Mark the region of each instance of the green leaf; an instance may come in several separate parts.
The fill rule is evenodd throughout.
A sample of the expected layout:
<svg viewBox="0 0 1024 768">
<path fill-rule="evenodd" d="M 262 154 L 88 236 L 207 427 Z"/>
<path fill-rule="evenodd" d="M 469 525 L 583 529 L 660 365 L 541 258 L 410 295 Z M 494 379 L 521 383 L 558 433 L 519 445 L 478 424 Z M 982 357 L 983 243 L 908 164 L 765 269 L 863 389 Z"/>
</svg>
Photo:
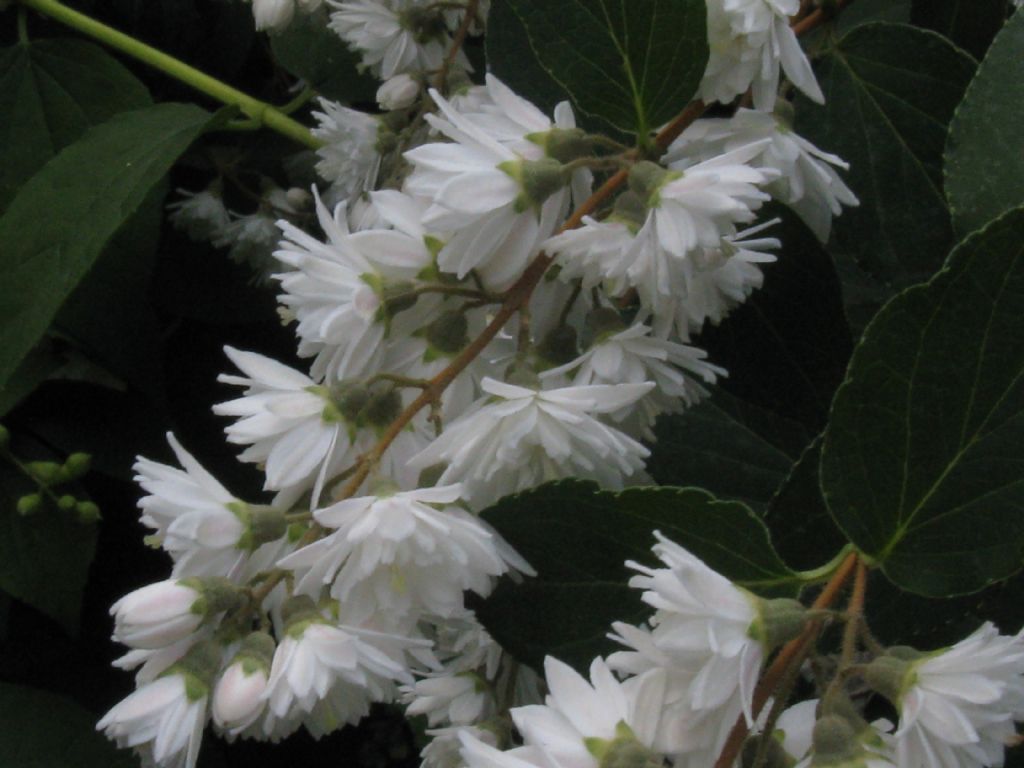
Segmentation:
<svg viewBox="0 0 1024 768">
<path fill-rule="evenodd" d="M 844 34 L 855 26 L 871 22 L 882 21 L 898 23 L 906 23 L 910 21 L 911 9 L 911 0 L 858 0 L 846 5 L 835 21 L 836 29 L 840 34 Z"/>
<path fill-rule="evenodd" d="M 952 231 L 942 187 L 942 154 L 947 127 L 976 67 L 972 59 L 938 34 L 901 24 L 875 23 L 859 26 L 824 50 L 815 70 L 827 101 L 823 107 L 799 98 L 795 129 L 823 149 L 838 154 L 851 165 L 846 181 L 860 200 L 860 207 L 846 209 L 834 224 L 833 242 L 872 274 L 901 287 L 927 278 L 939 268 L 952 243 Z"/>
<path fill-rule="evenodd" d="M 100 48 L 86 41 L 73 39 L 43 39 L 0 50 L 0 160 L 0 213 L 5 209 L 19 187 L 61 149 L 77 139 L 88 128 L 104 121 L 116 113 L 145 106 L 151 101 L 144 85 L 123 66 Z"/>
<path fill-rule="evenodd" d="M 9 768 L 130 768 L 139 765 L 130 753 L 117 750 L 112 743 L 96 732 L 96 715 L 67 698 L 49 692 L 0 682 L 0 760 L 0 764 Z"/>
<path fill-rule="evenodd" d="M 911 21 L 916 25 L 933 30 L 944 35 L 979 59 L 983 57 L 991 42 L 1006 20 L 1008 8 L 1008 0 L 913 0 Z"/>
<path fill-rule="evenodd" d="M 834 390 L 840 385 L 853 346 L 844 311 L 840 285 L 831 259 L 808 228 L 794 215 L 780 205 L 765 209 L 764 217 L 780 216 L 783 222 L 768 231 L 783 242 L 777 262 L 763 265 L 764 285 L 718 326 L 708 326 L 701 332 L 698 343 L 708 351 L 709 359 L 730 373 L 719 385 L 735 397 L 807 426 L 807 439 L 796 448 L 798 452 L 823 428 Z"/>
<path fill-rule="evenodd" d="M 850 364 L 847 380 L 837 392 L 822 452 L 821 481 L 828 507 L 841 528 L 861 550 L 879 561 L 888 577 L 903 588 L 925 595 L 940 596 L 975 591 L 1018 570 L 1024 550 L 1024 392 L 1024 209 L 1017 209 L 968 239 L 953 251 L 945 268 L 925 285 L 912 287 L 893 299 L 870 324 Z"/>
<path fill-rule="evenodd" d="M 704 488 L 720 497 L 741 501 L 758 510 L 763 509 L 787 474 L 806 438 L 802 427 L 718 390 L 712 398 L 682 413 L 662 416 L 655 427 L 656 442 L 652 445 L 647 470 L 659 485 L 696 486 Z"/>
<path fill-rule="evenodd" d="M 567 480 L 504 499 L 481 515 L 533 565 L 538 575 L 517 585 L 506 579 L 489 599 L 476 608 L 478 616 L 497 641 L 518 659 L 538 669 L 545 655 L 551 654 L 583 670 L 595 656 L 615 649 L 606 636 L 613 621 L 640 622 L 651 613 L 640 601 L 640 592 L 626 585 L 632 571 L 625 566 L 627 559 L 657 565 L 651 550 L 656 529 L 705 561 L 707 565 L 747 588 L 766 595 L 793 594 L 800 580 L 778 557 L 771 545 L 767 529 L 756 515 L 742 503 L 717 500 L 707 492 L 696 488 L 634 488 L 618 493 L 599 491 L 593 483 Z"/>
<path fill-rule="evenodd" d="M 46 503 L 32 515 L 23 518 L 16 510 L 16 501 L 25 494 L 37 489 L 5 461 L 0 468 L 0 589 L 56 620 L 71 635 L 77 635 L 82 596 L 96 545 L 96 525 L 80 524 L 72 513 L 59 510 L 52 504 Z M 0 765 L 8 764 L 0 759 Z"/>
<path fill-rule="evenodd" d="M 804 570 L 818 568 L 827 562 L 848 543 L 846 537 L 836 526 L 822 495 L 819 478 L 821 442 L 820 437 L 807 447 L 786 478 L 779 486 L 771 500 L 764 518 L 780 556 L 792 567 Z"/>
<path fill-rule="evenodd" d="M 38 386 L 58 370 L 63 362 L 60 356 L 45 341 L 32 349 L 19 364 L 9 379 L 5 388 L 0 391 L 0 417 L 4 416 L 35 390 Z"/>
<path fill-rule="evenodd" d="M 704 0 L 504 0 L 526 30 L 529 50 L 506 37 L 505 44 L 488 46 L 489 65 L 500 78 L 534 59 L 569 96 L 580 113 L 600 119 L 621 130 L 643 135 L 669 120 L 694 97 L 707 62 L 706 11 Z"/>
<path fill-rule="evenodd" d="M 0 387 L 50 324 L 64 300 L 85 275 L 109 240 L 143 201 L 181 153 L 208 126 L 212 115 L 192 105 L 168 103 L 121 114 L 98 126 L 56 156 L 22 188 L 0 221 L 0 242 L 4 242 L 0 263 L 5 279 L 0 292 Z"/>
<path fill-rule="evenodd" d="M 1024 122 L 1024 13 L 1017 11 L 996 38 L 970 86 L 951 124 L 946 152 L 946 187 L 956 229 L 961 234 L 971 233 L 1006 211 L 1024 203 L 1024 144 L 1021 140 L 1021 126 Z"/>
<path fill-rule="evenodd" d="M 167 191 L 166 181 L 154 187 L 138 209 L 114 235 L 90 271 L 61 306 L 51 331 L 72 339 L 88 358 L 115 374 L 140 391 L 149 394 L 157 403 L 163 400 L 160 327 L 149 292 L 164 215 L 164 202 Z"/>
<path fill-rule="evenodd" d="M 356 70 L 361 57 L 349 49 L 337 34 L 327 27 L 326 11 L 312 14 L 298 13 L 287 28 L 271 37 L 271 48 L 278 63 L 292 74 L 300 78 L 325 97 L 347 103 L 362 102 L 374 103 L 378 85 L 375 79 Z"/>
</svg>

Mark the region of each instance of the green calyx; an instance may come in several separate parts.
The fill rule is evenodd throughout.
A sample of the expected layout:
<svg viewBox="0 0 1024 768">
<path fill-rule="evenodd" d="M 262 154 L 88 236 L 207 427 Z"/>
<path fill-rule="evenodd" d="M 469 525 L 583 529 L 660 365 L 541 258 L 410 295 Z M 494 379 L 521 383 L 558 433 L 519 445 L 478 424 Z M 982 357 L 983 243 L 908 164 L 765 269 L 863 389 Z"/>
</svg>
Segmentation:
<svg viewBox="0 0 1024 768">
<path fill-rule="evenodd" d="M 640 161 L 629 172 L 628 180 L 629 190 L 633 192 L 646 207 L 656 207 L 658 203 L 658 192 L 665 184 L 682 176 L 679 172 L 670 171 L 651 161 Z"/>
<path fill-rule="evenodd" d="M 325 622 L 316 605 L 312 599 L 305 595 L 296 595 L 287 599 L 282 606 L 281 612 L 286 634 L 296 639 L 301 638 L 306 628 L 312 624 Z"/>
<path fill-rule="evenodd" d="M 515 203 L 515 211 L 522 212 L 531 209 L 539 209 L 548 198 L 565 186 L 568 180 L 568 175 L 561 163 L 553 158 L 544 158 L 536 161 L 524 160 L 516 160 L 503 162 L 497 167 L 518 182 L 521 192 Z"/>
<path fill-rule="evenodd" d="M 416 42 L 422 44 L 441 39 L 447 31 L 443 16 L 435 9 L 428 7 L 421 7 L 413 6 L 401 12 L 398 16 L 398 20 L 401 27 L 413 33 Z"/>
<path fill-rule="evenodd" d="M 767 600 L 750 595 L 758 615 L 748 630 L 749 635 L 763 644 L 766 653 L 771 651 L 799 635 L 806 625 L 808 618 L 806 609 L 799 601 L 788 598 L 782 598 Z"/>
<path fill-rule="evenodd" d="M 790 768 L 797 763 L 784 749 L 775 735 L 767 736 L 758 734 L 750 737 L 744 743 L 740 759 L 740 768 L 754 768 L 754 766 L 761 766 L 761 768 Z M 758 755 L 763 755 L 759 762 Z"/>
<path fill-rule="evenodd" d="M 591 310 L 585 318 L 585 328 L 589 345 L 593 345 L 608 337 L 625 330 L 626 325 L 618 311 L 609 307 L 598 307 Z"/>
<path fill-rule="evenodd" d="M 186 694 L 190 701 L 197 701 L 208 696 L 214 679 L 220 668 L 222 659 L 222 652 L 221 647 L 215 640 L 204 640 L 193 645 L 187 653 L 178 661 L 162 673 L 160 677 L 179 675 L 184 679 Z"/>
<path fill-rule="evenodd" d="M 402 409 L 401 395 L 395 387 L 389 386 L 371 395 L 364 408 L 360 411 L 358 422 L 374 428 L 381 429 L 386 428 L 398 417 Z"/>
<path fill-rule="evenodd" d="M 611 214 L 608 218 L 609 221 L 625 224 L 634 235 L 642 227 L 648 217 L 648 208 L 640 196 L 631 190 L 627 190 L 617 197 Z"/>
<path fill-rule="evenodd" d="M 542 361 L 555 367 L 572 361 L 578 356 L 577 347 L 577 332 L 571 325 L 562 325 L 548 332 L 541 341 L 536 350 Z"/>
<path fill-rule="evenodd" d="M 599 768 L 662 768 L 664 761 L 662 756 L 640 743 L 632 730 L 623 720 L 616 725 L 616 734 L 614 739 L 602 739 L 594 737 L 585 738 L 584 743 L 587 749 L 599 762 Z"/>
<path fill-rule="evenodd" d="M 202 616 L 204 620 L 214 615 L 239 608 L 244 599 L 244 593 L 239 587 L 224 577 L 192 577 L 177 581 L 179 585 L 192 589 L 199 595 L 190 608 L 191 613 Z"/>
<path fill-rule="evenodd" d="M 560 163 L 568 163 L 574 160 L 592 155 L 595 147 L 593 140 L 587 137 L 586 133 L 578 128 L 565 129 L 561 128 L 553 128 L 547 131 L 532 133 L 525 136 L 527 140 L 543 148 L 547 157 L 555 159 Z"/>
<path fill-rule="evenodd" d="M 269 674 L 276 645 L 272 637 L 267 632 L 253 632 L 246 636 L 243 640 L 231 663 L 240 664 L 246 676 L 250 676 L 258 672 Z"/>
<path fill-rule="evenodd" d="M 869 687 L 882 695 L 898 707 L 907 689 L 914 684 L 916 677 L 914 670 L 917 664 L 925 655 L 905 646 L 895 646 L 888 649 L 885 654 L 874 659 L 864 670 L 863 677 Z"/>
<path fill-rule="evenodd" d="M 287 529 L 287 522 L 283 512 L 275 508 L 264 505 L 251 505 L 245 502 L 236 500 L 227 505 L 228 509 L 246 526 L 244 531 L 235 545 L 236 548 L 248 551 L 253 551 L 263 544 L 280 539 L 285 533 Z"/>
<path fill-rule="evenodd" d="M 454 356 L 469 344 L 468 325 L 465 313 L 457 310 L 449 310 L 444 312 L 433 321 L 426 329 L 426 339 L 433 349 L 442 356 Z"/>
</svg>

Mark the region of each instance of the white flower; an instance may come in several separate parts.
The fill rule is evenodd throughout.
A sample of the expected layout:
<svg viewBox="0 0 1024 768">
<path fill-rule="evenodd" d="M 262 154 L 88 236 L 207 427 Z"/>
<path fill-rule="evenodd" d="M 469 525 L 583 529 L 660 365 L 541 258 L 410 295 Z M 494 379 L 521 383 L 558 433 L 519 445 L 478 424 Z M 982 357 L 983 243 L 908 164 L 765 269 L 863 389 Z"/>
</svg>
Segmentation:
<svg viewBox="0 0 1024 768">
<path fill-rule="evenodd" d="M 824 152 L 797 134 L 775 114 L 740 108 L 731 119 L 716 118 L 697 121 L 684 132 L 669 149 L 667 157 L 670 162 L 678 159 L 704 160 L 722 152 L 727 152 L 752 143 L 768 140 L 760 154 L 751 159 L 750 163 L 757 167 L 773 169 L 779 173 L 778 179 L 765 187 L 773 196 L 790 206 L 798 213 L 821 241 L 828 241 L 832 217 L 841 213 L 842 206 L 858 206 L 858 199 L 840 178 L 834 167 L 848 169 L 848 164 L 835 155 Z"/>
<path fill-rule="evenodd" d="M 345 204 L 336 205 L 333 215 L 317 197 L 316 208 L 320 225 L 327 237 L 324 243 L 285 221 L 281 224 L 285 237 L 274 256 L 294 270 L 275 275 L 285 292 L 279 299 L 298 321 L 299 355 L 305 357 L 315 357 L 311 372 L 314 379 L 332 382 L 359 377 L 377 368 L 382 354 L 390 311 L 385 298 L 390 291 L 398 290 L 432 261 L 422 237 L 415 237 L 398 230 L 371 230 L 349 233 Z"/>
<path fill-rule="evenodd" d="M 987 622 L 970 636 L 947 649 L 910 663 L 897 705 L 900 712 L 899 729 L 894 733 L 898 768 L 969 768 L 1003 765 L 1005 746 L 1016 738 L 1014 722 L 1024 719 L 1024 632 L 1011 636 L 1000 635 L 993 624 Z"/>
<path fill-rule="evenodd" d="M 135 747 L 148 764 L 153 763 L 164 768 L 194 768 L 197 759 L 207 715 L 210 681 L 220 662 L 220 649 L 209 642 L 194 647 L 183 666 L 145 684 L 111 709 L 97 724 L 97 730 L 102 730 L 121 747 Z"/>
<path fill-rule="evenodd" d="M 236 423 L 226 428 L 229 442 L 250 446 L 238 457 L 243 461 L 263 464 L 266 473 L 265 488 L 273 490 L 317 488 L 316 495 L 327 476 L 339 472 L 354 458 L 345 419 L 326 391 L 307 376 L 278 362 L 257 354 L 225 347 L 226 354 L 246 376 L 220 375 L 219 381 L 246 387 L 245 396 L 213 406 L 216 414 L 241 417 Z"/>
<path fill-rule="evenodd" d="M 685 263 L 684 289 L 676 295 L 657 294 L 649 303 L 659 309 L 652 319 L 656 335 L 667 336 L 672 328 L 683 340 L 700 330 L 707 321 L 717 324 L 734 308 L 745 301 L 754 290 L 760 288 L 763 282 L 763 273 L 758 265 L 776 261 L 776 256 L 767 251 L 780 248 L 781 242 L 776 238 L 758 238 L 754 236 L 777 223 L 775 219 L 723 238 L 716 247 L 703 248 L 691 254 Z"/>
<path fill-rule="evenodd" d="M 445 672 L 432 675 L 402 689 L 402 701 L 406 706 L 408 715 L 425 715 L 431 727 L 444 723 L 458 725 L 471 725 L 489 717 L 493 713 L 495 705 L 494 696 L 486 682 L 473 672 L 454 674 Z"/>
<path fill-rule="evenodd" d="M 312 112 L 320 125 L 312 130 L 313 135 L 322 140 L 325 145 L 317 150 L 319 158 L 316 169 L 321 176 L 332 183 L 329 196 L 334 201 L 347 200 L 358 194 L 374 187 L 381 160 L 377 147 L 378 133 L 380 123 L 377 118 L 321 97 L 320 105 L 323 110 Z"/>
<path fill-rule="evenodd" d="M 752 87 L 754 104 L 758 110 L 769 111 L 773 108 L 778 91 L 780 66 L 791 82 L 813 100 L 823 104 L 824 98 L 805 55 L 789 23 L 789 17 L 797 13 L 800 6 L 799 0 L 708 0 L 708 30 L 710 57 L 700 88 L 700 95 L 703 100 L 727 103 Z"/>
<path fill-rule="evenodd" d="M 278 31 L 288 26 L 293 18 L 295 10 L 295 0 L 252 0 L 254 20 L 257 30 L 269 30 Z"/>
<path fill-rule="evenodd" d="M 181 195 L 181 199 L 167 206 L 171 212 L 168 218 L 174 226 L 183 231 L 194 241 L 203 241 L 212 240 L 220 236 L 230 223 L 230 216 L 221 196 L 209 189 L 198 192 L 191 192 L 178 188 L 177 193 Z"/>
<path fill-rule="evenodd" d="M 449 463 L 438 483 L 462 482 L 466 501 L 481 508 L 501 497 L 555 479 L 574 476 L 594 479 L 609 488 L 621 488 L 625 479 L 639 472 L 649 451 L 633 439 L 597 420 L 592 414 L 611 413 L 628 406 L 650 391 L 654 383 L 568 387 L 545 391 L 484 378 L 482 388 L 490 398 L 481 399 L 410 462 L 421 469 L 442 462 Z"/>
<path fill-rule="evenodd" d="M 549 657 L 545 659 L 545 674 L 550 692 L 544 705 L 532 705 L 512 709 L 511 716 L 524 741 L 524 747 L 502 753 L 467 733 L 462 735 L 463 755 L 469 768 L 492 766 L 557 765 L 578 768 L 599 768 L 604 754 L 628 744 L 634 757 L 645 751 L 660 762 L 661 756 L 653 754 L 654 729 L 662 704 L 663 689 L 655 683 L 629 686 L 618 682 L 602 659 L 595 659 L 590 668 L 590 683 L 564 663 Z"/>
<path fill-rule="evenodd" d="M 277 733 L 278 721 L 296 725 L 304 715 L 314 735 L 357 720 L 367 712 L 370 702 L 388 700 L 394 694 L 394 681 L 412 682 L 411 675 L 403 664 L 381 649 L 388 646 L 409 647 L 417 643 L 398 636 L 386 635 L 345 625 L 331 625 L 313 607 L 310 600 L 303 609 L 290 617 L 285 634 L 274 655 L 270 676 L 263 697 L 269 704 L 263 724 L 264 733 L 268 736 Z"/>
<path fill-rule="evenodd" d="M 443 25 L 443 17 L 436 11 L 428 8 L 429 0 L 353 0 L 346 2 L 331 0 L 330 5 L 334 8 L 329 25 L 348 44 L 362 53 L 362 64 L 385 81 L 400 73 L 424 73 L 439 70 L 452 40 Z M 461 55 L 458 60 L 463 67 L 468 67 L 468 61 Z"/>
<path fill-rule="evenodd" d="M 237 547 L 247 528 L 237 511 L 246 505 L 234 497 L 185 450 L 171 433 L 167 433 L 167 439 L 184 470 L 139 457 L 133 467 L 136 481 L 149 494 L 138 501 L 142 513 L 141 522 L 155 530 L 155 538 L 175 561 L 172 576 L 230 575 L 245 554 Z"/>
<path fill-rule="evenodd" d="M 376 99 L 381 108 L 385 110 L 395 110 L 404 109 L 412 105 L 420 94 L 421 84 L 408 74 L 398 74 L 384 82 L 379 88 L 376 94 Z"/>
<path fill-rule="evenodd" d="M 141 649 L 155 649 L 170 645 L 189 636 L 198 629 L 204 618 L 204 612 L 194 609 L 201 604 L 202 595 L 195 586 L 174 580 L 169 580 L 151 584 L 129 593 L 113 604 L 109 612 L 116 618 L 113 639 L 131 647 Z"/>
<path fill-rule="evenodd" d="M 415 168 L 406 181 L 405 191 L 429 199 L 433 202 L 424 217 L 424 225 L 436 232 L 453 232 L 438 255 L 438 267 L 462 278 L 475 268 L 488 284 L 498 288 L 507 286 L 519 276 L 542 241 L 551 235 L 568 206 L 567 179 L 559 162 L 551 158 L 533 159 L 522 157 L 467 117 L 460 114 L 433 89 L 431 94 L 444 116 L 427 115 L 427 121 L 455 142 L 426 144 L 404 153 Z"/>
<path fill-rule="evenodd" d="M 681 412 L 685 406 L 693 405 L 708 394 L 698 381 L 713 385 L 718 376 L 726 375 L 724 370 L 705 361 L 707 353 L 698 348 L 652 337 L 650 327 L 638 322 L 631 327 L 600 333 L 590 348 L 575 360 L 542 373 L 542 379 L 570 374 L 573 386 L 653 382 L 657 385 L 649 394 L 627 407 L 609 414 L 609 418 L 618 424 L 631 423 L 633 428 L 628 432 L 654 439 L 650 429 L 661 412 Z M 619 316 L 613 310 L 607 309 L 599 312 L 612 313 L 617 321 Z"/>
<path fill-rule="evenodd" d="M 332 596 L 345 603 L 346 616 L 361 622 L 381 610 L 391 615 L 415 617 L 426 611 L 442 617 L 462 610 L 464 590 L 488 595 L 494 578 L 506 572 L 510 566 L 529 571 L 527 564 L 482 521 L 453 504 L 460 498 L 461 486 L 454 485 L 403 492 L 384 489 L 378 495 L 347 499 L 314 512 L 317 523 L 335 532 L 285 558 L 278 565 L 301 574 L 295 589 L 315 597 L 329 584 Z"/>
<path fill-rule="evenodd" d="M 718 753 L 736 718 L 742 713 L 752 725 L 752 696 L 766 651 L 764 620 L 757 598 L 734 585 L 690 553 L 657 532 L 658 543 L 653 550 L 667 567 L 656 570 L 631 561 L 626 564 L 641 573 L 631 578 L 630 586 L 644 589 L 642 600 L 656 609 L 649 632 L 620 623 L 613 624 L 617 640 L 637 650 L 610 655 L 609 665 L 648 678 L 663 679 L 675 716 L 671 724 L 676 733 L 662 734 L 661 739 L 684 752 Z"/>
<path fill-rule="evenodd" d="M 262 210 L 252 214 L 242 215 L 235 214 L 231 222 L 214 236 L 213 243 L 218 248 L 229 247 L 228 257 L 236 263 L 250 265 L 263 277 L 265 272 L 271 267 L 271 254 L 279 236 L 275 218 Z"/>
</svg>

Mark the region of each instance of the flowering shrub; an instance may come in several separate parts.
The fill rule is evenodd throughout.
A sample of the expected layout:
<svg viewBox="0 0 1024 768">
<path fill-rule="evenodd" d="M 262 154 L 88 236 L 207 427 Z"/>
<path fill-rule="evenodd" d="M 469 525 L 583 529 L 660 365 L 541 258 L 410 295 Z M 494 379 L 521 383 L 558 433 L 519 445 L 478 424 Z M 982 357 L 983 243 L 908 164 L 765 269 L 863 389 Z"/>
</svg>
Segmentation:
<svg viewBox="0 0 1024 768">
<path fill-rule="evenodd" d="M 166 578 L 133 590 L 112 604 L 113 639 L 128 649 L 113 665 L 135 673 L 136 690 L 102 716 L 95 728 L 151 766 L 195 768 L 207 730 L 227 740 L 279 742 L 302 730 L 317 740 L 390 703 L 424 724 L 420 758 L 426 768 L 730 768 L 734 766 L 1002 766 L 1024 714 L 1024 632 L 1012 587 L 1024 555 L 1022 164 L 1019 138 L 1024 70 L 1024 17 L 1005 2 L 872 5 L 870 0 L 646 0 L 614 6 L 601 0 L 253 0 L 232 23 L 264 33 L 293 99 L 278 109 L 55 0 L 18 0 L 6 13 L 18 27 L 0 91 L 33 69 L 56 68 L 63 92 L 99 97 L 84 71 L 125 93 L 97 101 L 95 124 L 56 153 L 14 164 L 0 228 L 10 280 L 0 378 L 21 397 L 46 377 L 75 378 L 84 366 L 55 365 L 52 346 L 68 337 L 93 379 L 131 389 L 147 381 L 96 345 L 80 294 L 147 206 L 198 247 L 215 246 L 246 273 L 254 296 L 272 295 L 295 357 L 282 361 L 256 338 L 242 348 L 224 334 L 223 399 L 211 405 L 238 460 L 259 475 L 259 485 L 237 494 L 194 456 L 182 429 L 166 433 L 174 464 L 141 455 L 133 465 L 147 543 L 165 553 Z M 76 495 L 88 457 L 30 460 L 34 423 L 21 406 L 2 452 L 27 489 L 12 496 L 12 531 L 57 526 L 41 559 L 92 548 L 66 533 L 71 524 L 95 534 L 98 506 Z M 40 17 L 66 26 L 228 105 L 219 113 L 165 99 L 154 105 L 142 84 L 104 51 L 76 40 L 64 54 L 30 37 Z M 73 625 L 30 566 L 0 576 L 5 592 Z M 34 106 L 16 97 L 9 131 L 29 143 Z M 165 201 L 161 180 L 175 164 L 182 186 Z"/>
</svg>

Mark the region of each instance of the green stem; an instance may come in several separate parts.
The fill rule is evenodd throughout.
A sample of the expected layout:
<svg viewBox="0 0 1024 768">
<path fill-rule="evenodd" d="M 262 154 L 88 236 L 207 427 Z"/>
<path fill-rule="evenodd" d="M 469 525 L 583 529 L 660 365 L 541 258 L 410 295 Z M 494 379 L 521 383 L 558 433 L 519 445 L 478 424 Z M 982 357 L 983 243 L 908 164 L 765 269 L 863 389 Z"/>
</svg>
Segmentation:
<svg viewBox="0 0 1024 768">
<path fill-rule="evenodd" d="M 19 0 L 23 5 L 46 15 L 94 39 L 143 62 L 185 83 L 224 104 L 238 107 L 242 113 L 261 124 L 311 148 L 318 148 L 323 145 L 305 126 L 289 117 L 273 106 L 252 97 L 188 65 L 183 62 L 136 39 L 66 6 L 56 0 Z"/>
<path fill-rule="evenodd" d="M 849 554 L 855 550 L 852 544 L 846 544 L 829 562 L 818 568 L 804 571 L 798 571 L 797 575 L 800 580 L 805 583 L 812 583 L 828 579 L 843 563 Z"/>
</svg>

